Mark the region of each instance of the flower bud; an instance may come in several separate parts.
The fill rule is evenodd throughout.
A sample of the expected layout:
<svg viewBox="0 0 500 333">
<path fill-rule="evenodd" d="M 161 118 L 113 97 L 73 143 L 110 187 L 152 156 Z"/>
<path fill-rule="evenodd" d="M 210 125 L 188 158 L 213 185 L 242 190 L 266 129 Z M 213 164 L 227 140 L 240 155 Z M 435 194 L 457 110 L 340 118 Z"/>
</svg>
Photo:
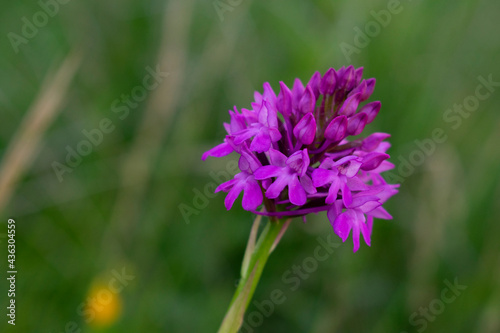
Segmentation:
<svg viewBox="0 0 500 333">
<path fill-rule="evenodd" d="M 365 105 L 361 108 L 359 113 L 363 113 L 367 115 L 367 124 L 372 122 L 374 120 L 381 108 L 381 103 L 378 101 L 374 101 L 376 102 L 372 102 Z"/>
<path fill-rule="evenodd" d="M 311 88 L 311 87 L 308 86 L 306 90 L 305 90 L 299 103 L 299 111 L 303 114 L 311 113 L 315 110 L 316 101 L 314 93 Z"/>
<path fill-rule="evenodd" d="M 348 120 L 346 116 L 341 115 L 335 118 L 330 122 L 325 130 L 324 135 L 326 139 L 336 142 L 341 141 L 345 136 L 347 130 Z"/>
<path fill-rule="evenodd" d="M 339 109 L 338 114 L 340 115 L 344 115 L 348 117 L 349 117 L 355 114 L 357 109 L 360 102 L 360 98 L 361 94 L 360 93 L 356 93 L 345 100 L 341 108 Z"/>
<path fill-rule="evenodd" d="M 278 96 L 278 100 L 279 100 L 277 109 L 283 116 L 288 117 L 292 114 L 292 93 L 288 87 L 281 81 L 280 82 L 280 88 L 281 88 L 280 92 Z"/>
<path fill-rule="evenodd" d="M 299 139 L 301 143 L 308 145 L 314 142 L 316 130 L 316 122 L 312 113 L 307 113 L 299 122 L 295 127 L 293 131 L 294 136 Z"/>
<path fill-rule="evenodd" d="M 367 115 L 364 113 L 358 113 L 349 119 L 347 129 L 347 135 L 356 135 L 360 134 L 363 130 L 367 122 Z"/>
<path fill-rule="evenodd" d="M 312 90 L 314 94 L 316 100 L 317 100 L 320 94 L 320 90 L 321 76 L 320 72 L 316 71 L 311 78 L 307 85 L 307 86 L 311 87 Z"/>
<path fill-rule="evenodd" d="M 377 168 L 382 162 L 390 157 L 388 154 L 376 152 L 372 152 L 363 157 L 363 161 L 361 167 L 361 169 L 365 171 L 369 171 Z"/>
<path fill-rule="evenodd" d="M 324 75 L 321 80 L 320 86 L 319 90 L 321 94 L 326 95 L 332 95 L 335 91 L 337 84 L 338 78 L 337 80 L 337 75 L 336 71 L 332 68 L 330 68 Z"/>
<path fill-rule="evenodd" d="M 373 133 L 363 140 L 361 148 L 365 151 L 369 152 L 374 150 L 378 147 L 381 142 L 391 136 L 389 135 L 391 134 L 383 133 Z"/>
</svg>

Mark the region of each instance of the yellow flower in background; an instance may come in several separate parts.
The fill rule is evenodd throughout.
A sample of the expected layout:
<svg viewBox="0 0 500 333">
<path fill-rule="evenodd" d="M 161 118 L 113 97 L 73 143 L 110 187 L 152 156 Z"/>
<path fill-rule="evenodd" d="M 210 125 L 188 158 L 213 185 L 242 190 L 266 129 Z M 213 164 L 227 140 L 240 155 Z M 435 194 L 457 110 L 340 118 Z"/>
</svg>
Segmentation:
<svg viewBox="0 0 500 333">
<path fill-rule="evenodd" d="M 123 307 L 123 300 L 121 295 L 124 289 L 132 283 L 135 279 L 135 275 L 130 273 L 130 267 L 124 266 L 120 269 L 114 269 L 110 272 L 97 277 L 92 282 L 84 301 L 78 306 L 77 313 L 81 316 L 88 325 L 96 329 L 105 328 L 115 324 L 121 315 Z"/>
<path fill-rule="evenodd" d="M 111 289 L 107 284 L 100 282 L 96 282 L 90 289 L 87 298 L 85 312 L 87 315 L 87 323 L 92 326 L 101 328 L 109 326 L 115 323 L 120 316 L 122 311 L 122 306 L 123 302 L 120 294 Z"/>
</svg>

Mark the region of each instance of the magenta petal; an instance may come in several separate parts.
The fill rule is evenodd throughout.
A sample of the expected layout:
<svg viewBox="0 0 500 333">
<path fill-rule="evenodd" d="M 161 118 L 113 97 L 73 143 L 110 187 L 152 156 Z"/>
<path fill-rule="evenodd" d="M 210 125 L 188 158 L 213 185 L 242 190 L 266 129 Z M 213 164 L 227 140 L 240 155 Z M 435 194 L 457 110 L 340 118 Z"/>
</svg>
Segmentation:
<svg viewBox="0 0 500 333">
<path fill-rule="evenodd" d="M 209 156 L 218 157 L 222 157 L 228 155 L 235 150 L 229 144 L 224 142 L 225 143 L 220 144 L 209 150 L 205 152 L 202 156 L 202 160 L 204 160 Z"/>
<path fill-rule="evenodd" d="M 265 126 L 269 125 L 268 124 L 269 109 L 267 101 L 263 100 L 263 101 L 260 108 L 258 112 L 258 117 L 259 123 Z"/>
<path fill-rule="evenodd" d="M 373 217 L 369 216 L 367 216 L 365 224 L 364 232 L 362 228 L 362 230 L 365 241 L 368 246 L 371 246 L 371 237 L 373 226 Z"/>
<path fill-rule="evenodd" d="M 367 88 L 367 84 L 366 81 L 362 81 L 357 87 L 350 91 L 348 96 L 351 96 L 358 93 L 360 94 L 359 98 L 361 103 L 363 101 L 362 98 Z"/>
<path fill-rule="evenodd" d="M 349 117 L 355 114 L 357 109 L 360 102 L 360 93 L 357 93 L 347 98 L 338 112 L 339 115 L 344 115 L 348 117 Z"/>
<path fill-rule="evenodd" d="M 341 184 L 342 198 L 343 202 L 346 207 L 349 207 L 352 203 L 352 195 L 351 191 L 345 182 L 343 182 L 342 186 Z"/>
<path fill-rule="evenodd" d="M 237 109 L 235 105 L 234 109 L 234 113 L 233 111 L 229 111 L 230 116 L 231 120 L 229 126 L 225 126 L 229 134 L 232 134 L 242 130 L 246 128 L 245 118 L 243 115 L 239 114 Z"/>
<path fill-rule="evenodd" d="M 362 67 L 360 67 L 355 70 L 355 85 L 359 85 L 362 79 L 362 76 L 364 68 Z"/>
<path fill-rule="evenodd" d="M 345 170 L 345 175 L 347 178 L 351 178 L 355 176 L 358 172 L 362 164 L 360 161 L 356 160 L 351 160 L 347 166 Z"/>
<path fill-rule="evenodd" d="M 266 192 L 266 197 L 270 199 L 274 199 L 278 197 L 286 186 L 288 185 L 289 177 L 285 176 L 282 175 L 277 178 L 268 188 Z"/>
<path fill-rule="evenodd" d="M 295 127 L 293 131 L 294 136 L 300 140 L 303 144 L 308 145 L 314 141 L 316 132 L 316 122 L 312 113 L 307 113 L 299 122 Z"/>
<path fill-rule="evenodd" d="M 332 68 L 330 68 L 324 75 L 321 80 L 319 89 L 321 93 L 321 94 L 328 95 L 332 95 L 334 92 L 336 88 L 337 82 L 337 72 Z"/>
<path fill-rule="evenodd" d="M 279 166 L 283 167 L 286 166 L 287 157 L 284 154 L 277 150 L 271 148 L 268 152 L 270 161 L 272 165 Z"/>
<path fill-rule="evenodd" d="M 317 71 L 316 71 L 311 78 L 307 85 L 307 86 L 311 87 L 312 92 L 313 91 L 316 100 L 319 97 L 320 91 L 319 89 L 321 80 L 321 73 Z"/>
<path fill-rule="evenodd" d="M 304 189 L 297 178 L 298 177 L 292 177 L 288 185 L 289 197 L 291 203 L 298 206 L 301 206 L 305 204 L 307 200 L 306 194 Z"/>
<path fill-rule="evenodd" d="M 247 183 L 245 184 L 243 197 L 242 204 L 243 208 L 248 211 L 252 211 L 262 204 L 263 200 L 263 196 L 262 191 L 259 185 L 255 180 L 247 178 Z"/>
<path fill-rule="evenodd" d="M 239 180 L 235 178 L 221 184 L 215 189 L 214 193 L 216 193 L 220 191 L 227 192 L 234 186 L 234 184 L 238 182 Z"/>
<path fill-rule="evenodd" d="M 341 115 L 335 118 L 330 122 L 325 130 L 324 135 L 326 139 L 333 141 L 338 141 L 342 140 L 345 136 L 347 129 L 348 120 L 346 116 Z"/>
<path fill-rule="evenodd" d="M 231 189 L 227 195 L 224 202 L 227 210 L 230 210 L 235 201 L 243 189 L 244 185 L 242 182 L 237 182 Z"/>
<path fill-rule="evenodd" d="M 275 142 L 281 139 L 281 134 L 278 129 L 274 128 L 268 128 L 269 137 L 270 137 L 272 142 Z"/>
<path fill-rule="evenodd" d="M 353 197 L 351 205 L 348 207 L 353 208 L 354 208 L 358 207 L 367 203 L 367 202 L 374 201 L 378 203 L 379 199 L 377 196 L 366 195 L 364 196 L 355 196 Z"/>
<path fill-rule="evenodd" d="M 236 145 L 240 145 L 241 144 L 245 141 L 249 139 L 255 135 L 259 132 L 259 129 L 255 127 L 251 127 L 253 128 L 249 128 L 236 133 L 234 133 L 234 142 Z"/>
<path fill-rule="evenodd" d="M 311 113 L 314 111 L 316 103 L 316 99 L 311 87 L 308 86 L 304 92 L 302 97 L 299 102 L 299 111 L 303 114 Z"/>
<path fill-rule="evenodd" d="M 333 163 L 332 166 L 337 166 L 342 165 L 353 160 L 355 160 L 359 158 L 359 157 L 354 155 L 350 155 L 341 158 Z"/>
<path fill-rule="evenodd" d="M 347 130 L 347 134 L 350 135 L 359 135 L 363 130 L 367 123 L 367 115 L 364 113 L 358 113 L 349 119 Z"/>
<path fill-rule="evenodd" d="M 340 86 L 339 88 L 342 87 L 346 89 L 348 91 L 352 89 L 356 83 L 356 76 L 354 67 L 350 64 L 345 70 L 342 76 L 339 76 Z"/>
<path fill-rule="evenodd" d="M 277 108 L 280 113 L 284 116 L 286 117 L 290 117 L 292 113 L 292 93 L 290 89 L 281 81 L 280 82 L 280 87 L 281 89 L 278 97 L 279 103 L 277 104 Z"/>
<path fill-rule="evenodd" d="M 362 93 L 361 97 L 361 101 L 364 101 L 368 99 L 373 93 L 376 81 L 376 79 L 372 78 L 367 80 L 366 81 L 366 86 L 367 86 L 366 90 Z"/>
<path fill-rule="evenodd" d="M 340 182 L 340 178 L 336 177 L 333 180 L 331 185 L 329 189 L 328 195 L 325 200 L 325 201 L 327 204 L 331 204 L 335 202 L 337 198 L 341 183 Z"/>
<path fill-rule="evenodd" d="M 360 109 L 359 113 L 365 113 L 367 116 L 367 124 L 371 123 L 374 120 L 381 108 L 381 102 L 377 101 L 373 102 L 372 102 L 365 105 Z"/>
<path fill-rule="evenodd" d="M 250 146 L 250 150 L 255 151 L 259 153 L 265 152 L 269 150 L 271 146 L 271 139 L 268 132 L 263 128 L 262 128 L 255 137 L 252 141 L 251 145 Z"/>
<path fill-rule="evenodd" d="M 268 111 L 267 122 L 266 124 L 268 128 L 273 128 L 277 129 L 278 127 L 278 123 L 277 112 L 275 107 L 271 107 L 268 103 L 267 108 L 268 106 Z"/>
<path fill-rule="evenodd" d="M 363 213 L 370 213 L 371 215 L 371 212 L 381 206 L 383 204 L 379 201 L 369 201 L 358 207 L 356 208 Z"/>
<path fill-rule="evenodd" d="M 307 170 L 308 166 L 309 166 L 310 160 L 307 149 L 305 149 L 296 152 L 289 157 L 286 162 L 286 165 L 291 169 L 297 173 L 298 175 L 303 176 Z"/>
<path fill-rule="evenodd" d="M 380 166 L 373 170 L 371 171 L 379 174 L 386 171 L 391 170 L 395 168 L 395 165 L 392 163 L 387 161 L 383 161 L 380 165 Z"/>
<path fill-rule="evenodd" d="M 268 166 L 263 166 L 257 169 L 254 173 L 254 175 L 255 179 L 260 180 L 278 176 L 283 172 L 283 168 L 278 166 L 270 165 L 266 165 Z"/>
<path fill-rule="evenodd" d="M 332 182 L 337 178 L 337 172 L 335 171 L 318 168 L 313 171 L 312 174 L 313 185 L 316 187 L 320 187 Z"/>
<path fill-rule="evenodd" d="M 265 82 L 263 85 L 264 92 L 262 98 L 268 102 L 270 107 L 273 109 L 277 108 L 276 107 L 276 96 L 269 82 Z"/>
<path fill-rule="evenodd" d="M 352 227 L 352 218 L 348 213 L 348 211 L 345 212 L 338 215 L 333 224 L 333 227 L 334 231 L 342 240 L 344 242 L 346 241 L 349 235 L 350 231 Z"/>
<path fill-rule="evenodd" d="M 299 103 L 301 99 L 305 89 L 300 79 L 296 79 L 295 78 L 294 83 L 292 90 L 292 101 L 293 109 L 297 111 L 299 111 Z"/>
<path fill-rule="evenodd" d="M 357 177 L 352 177 L 354 178 L 348 178 L 347 180 L 347 184 L 351 191 L 364 191 L 368 189 L 369 188 L 368 185 L 367 185 Z"/>
<path fill-rule="evenodd" d="M 239 162 L 239 166 L 240 170 L 245 171 L 252 173 L 260 167 L 261 167 L 261 164 L 257 157 L 250 151 L 246 145 L 245 143 L 241 150 L 241 156 Z"/>
<path fill-rule="evenodd" d="M 378 147 L 381 142 L 391 136 L 389 135 L 391 134 L 383 133 L 373 133 L 363 140 L 362 145 L 362 149 L 369 152 L 374 150 Z"/>
<path fill-rule="evenodd" d="M 327 212 L 327 216 L 329 220 L 331 225 L 333 226 L 335 220 L 340 213 L 341 215 L 343 205 L 341 200 L 337 200 L 331 205 Z"/>
<path fill-rule="evenodd" d="M 392 216 L 381 206 L 380 206 L 375 209 L 369 212 L 370 215 L 376 218 L 387 219 L 387 220 L 392 219 Z"/>
<path fill-rule="evenodd" d="M 362 166 L 361 164 L 361 169 L 365 171 L 369 171 L 377 168 L 382 162 L 390 157 L 389 155 L 384 153 L 373 152 L 364 156 Z"/>
<path fill-rule="evenodd" d="M 312 194 L 317 193 L 317 191 L 313 184 L 313 183 L 310 177 L 306 175 L 304 175 L 299 178 L 299 179 L 302 186 L 307 193 Z"/>
<path fill-rule="evenodd" d="M 371 244 L 371 239 L 370 239 L 372 234 L 373 226 L 373 217 L 371 216 L 367 216 L 366 219 L 366 230 L 368 233 L 369 239 Z M 366 238 L 365 237 L 365 241 L 368 246 L 372 245 L 367 243 L 369 242 L 366 242 Z"/>
</svg>

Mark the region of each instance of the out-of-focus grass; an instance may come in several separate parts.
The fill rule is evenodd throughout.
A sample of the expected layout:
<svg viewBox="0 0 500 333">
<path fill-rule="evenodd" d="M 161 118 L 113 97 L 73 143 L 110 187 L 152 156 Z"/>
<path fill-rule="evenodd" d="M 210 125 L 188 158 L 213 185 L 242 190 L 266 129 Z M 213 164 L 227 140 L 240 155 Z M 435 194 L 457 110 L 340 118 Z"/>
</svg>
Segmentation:
<svg viewBox="0 0 500 333">
<path fill-rule="evenodd" d="M 155 90 L 122 121 L 112 110 L 112 102 L 142 83 L 147 66 L 155 67 L 161 54 L 178 50 L 162 50 L 167 2 L 98 1 L 68 2 L 15 54 L 6 35 L 10 32 L 20 33 L 23 15 L 29 18 L 41 8 L 35 3 L 5 3 L 0 14 L 0 50 L 0 147 L 3 158 L 11 139 L 41 89 L 46 72 L 77 46 L 84 50 L 83 62 L 65 97 L 62 112 L 43 136 L 30 169 L 21 178 L 11 199 L 1 214 L 4 222 L 11 216 L 17 220 L 17 320 L 15 329 L 0 321 L 1 331 L 38 332 L 63 332 L 67 323 L 74 321 L 83 332 L 215 332 L 233 293 L 253 216 L 239 208 L 226 212 L 219 194 L 186 223 L 179 211 L 179 204 L 193 205 L 194 192 L 212 181 L 209 171 L 221 172 L 235 156 L 200 163 L 201 153 L 224 138 L 223 123 L 231 106 L 248 107 L 254 93 L 266 80 L 277 90 L 280 79 L 290 85 L 296 76 L 306 81 L 317 70 L 352 64 L 365 67 L 365 76 L 378 78 L 373 98 L 382 101 L 382 111 L 365 132 L 385 131 L 392 134 L 391 160 L 398 166 L 418 148 L 414 141 L 430 138 L 434 129 L 441 127 L 449 138 L 402 182 L 400 194 L 386 203 L 394 221 L 376 221 L 371 248 L 365 246 L 353 255 L 351 243 L 342 245 L 292 292 L 282 275 L 314 253 L 318 237 L 334 233 L 325 215 L 311 216 L 305 225 L 295 220 L 269 261 L 254 299 L 259 302 L 269 298 L 272 289 L 283 289 L 287 298 L 255 332 L 414 332 L 422 326 L 411 326 L 409 316 L 441 296 L 445 280 L 457 280 L 468 288 L 427 326 L 426 332 L 500 332 L 499 250 L 500 210 L 499 90 L 494 92 L 456 129 L 442 119 L 446 110 L 476 91 L 478 75 L 500 81 L 498 58 L 500 48 L 498 16 L 500 4 L 493 0 L 444 2 L 402 1 L 403 10 L 349 62 L 338 47 L 342 42 L 353 44 L 355 27 L 363 28 L 373 19 L 369 12 L 387 8 L 388 1 L 272 1 L 243 1 L 220 20 L 211 1 L 195 1 L 189 12 L 179 13 L 179 19 L 189 21 L 183 69 L 167 64 L 164 70 L 185 76 L 176 91 L 171 117 L 163 129 L 159 152 L 144 164 L 150 169 L 143 193 L 133 201 L 137 211 L 132 221 L 137 227 L 125 235 L 109 229 L 117 199 L 125 192 L 122 169 L 135 144 L 145 137 L 136 135 L 151 103 Z M 124 269 L 135 278 L 118 294 L 123 303 L 122 316 L 107 328 L 97 328 L 78 312 L 97 278 L 111 279 L 112 271 Z M 95 129 L 104 117 L 112 119 L 115 129 L 59 183 L 51 165 L 53 161 L 64 162 L 67 146 L 74 148 L 84 137 L 81 131 Z M 7 306 L 6 279 L 0 279 L 0 308 Z M 0 252 L 6 254 L 6 240 L 0 236 Z M 7 255 L 1 255 L 1 265 L 3 272 Z M 249 313 L 258 309 L 252 304 Z"/>
</svg>

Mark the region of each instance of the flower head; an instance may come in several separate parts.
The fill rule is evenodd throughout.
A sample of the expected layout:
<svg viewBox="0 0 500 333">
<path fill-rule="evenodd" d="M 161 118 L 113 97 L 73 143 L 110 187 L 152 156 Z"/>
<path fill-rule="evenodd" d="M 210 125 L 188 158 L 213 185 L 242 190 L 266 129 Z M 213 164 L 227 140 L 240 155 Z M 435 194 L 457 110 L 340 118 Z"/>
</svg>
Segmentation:
<svg viewBox="0 0 500 333">
<path fill-rule="evenodd" d="M 370 242 L 374 218 L 391 219 L 390 215 L 381 205 L 397 192 L 398 185 L 388 185 L 380 174 L 395 167 L 386 160 L 390 157 L 386 152 L 390 145 L 386 140 L 390 135 L 385 133 L 374 133 L 365 138 L 350 138 L 362 133 L 366 125 L 372 122 L 382 107 L 378 101 L 360 105 L 370 97 L 374 90 L 375 79 L 362 80 L 362 68 L 348 67 L 337 70 L 330 68 L 323 76 L 317 71 L 305 86 L 298 78 L 290 89 L 282 82 L 277 96 L 268 82 L 264 84 L 263 94 L 256 92 L 250 109 L 230 110 L 230 124 L 224 124 L 227 134 L 223 143 L 203 153 L 203 161 L 209 156 L 220 157 L 236 152 L 240 155 L 239 164 L 240 172 L 232 179 L 218 186 L 216 191 L 228 192 L 224 203 L 228 211 L 242 191 L 243 193 L 242 207 L 246 210 L 265 215 L 279 217 L 293 217 L 326 211 L 334 231 L 344 242 L 351 232 L 355 251 L 359 250 L 361 234 L 367 246 Z M 265 212 L 257 212 L 258 207 L 264 204 Z"/>
</svg>

